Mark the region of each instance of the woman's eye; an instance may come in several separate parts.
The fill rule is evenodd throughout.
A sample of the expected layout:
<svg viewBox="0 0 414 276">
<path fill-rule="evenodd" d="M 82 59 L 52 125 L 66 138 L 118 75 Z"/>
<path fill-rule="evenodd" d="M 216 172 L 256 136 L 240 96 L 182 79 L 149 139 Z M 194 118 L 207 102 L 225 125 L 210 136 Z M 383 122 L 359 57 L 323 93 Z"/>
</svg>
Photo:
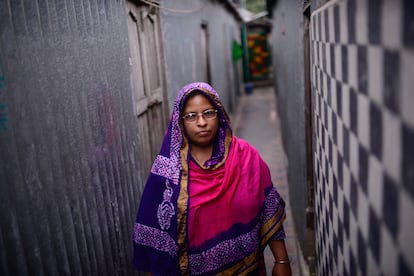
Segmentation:
<svg viewBox="0 0 414 276">
<path fill-rule="evenodd" d="M 188 119 L 192 119 L 196 117 L 197 115 L 194 113 L 190 113 L 184 116 Z"/>
</svg>

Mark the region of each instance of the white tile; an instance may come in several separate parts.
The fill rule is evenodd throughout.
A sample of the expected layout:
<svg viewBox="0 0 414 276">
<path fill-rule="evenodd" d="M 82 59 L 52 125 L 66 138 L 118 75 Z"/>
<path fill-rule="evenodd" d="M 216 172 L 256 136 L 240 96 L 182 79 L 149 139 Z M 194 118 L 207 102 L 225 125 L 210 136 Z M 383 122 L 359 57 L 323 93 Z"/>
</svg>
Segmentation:
<svg viewBox="0 0 414 276">
<path fill-rule="evenodd" d="M 358 120 L 357 126 L 358 138 L 361 143 L 365 148 L 369 149 L 370 147 L 370 122 L 369 101 L 365 95 L 359 94 L 358 95 L 357 102 L 358 106 L 357 109 L 358 115 L 357 122 Z"/>
<path fill-rule="evenodd" d="M 355 1 L 356 5 L 355 23 L 356 31 L 356 42 L 359 44 L 367 44 L 368 42 L 368 16 L 367 11 L 368 13 L 367 4 L 367 0 L 358 0 L 360 1 Z"/>
<path fill-rule="evenodd" d="M 349 227 L 350 235 L 349 240 L 350 242 L 350 246 L 355 257 L 356 255 L 357 257 L 358 247 L 358 225 L 362 222 L 358 222 L 354 216 L 353 212 L 350 211 L 350 223 Z"/>
<path fill-rule="evenodd" d="M 347 1 L 343 1 L 338 3 L 340 20 L 339 24 L 340 26 L 340 42 L 344 44 L 347 44 L 348 42 L 348 29 L 347 10 Z"/>
<path fill-rule="evenodd" d="M 348 166 L 347 166 L 344 161 L 343 166 L 343 191 L 344 195 L 348 201 L 348 203 L 350 202 L 351 186 L 351 173 Z"/>
<path fill-rule="evenodd" d="M 321 41 L 326 42 L 325 27 L 325 11 L 323 11 L 319 14 L 321 25 L 320 34 Z"/>
<path fill-rule="evenodd" d="M 393 178 L 396 183 L 401 183 L 401 140 L 401 126 L 400 119 L 392 114 L 388 110 L 384 109 L 383 114 L 383 135 L 384 139 L 383 144 L 383 163 L 388 174 Z"/>
<path fill-rule="evenodd" d="M 358 220 L 361 222 L 359 226 L 364 240 L 368 240 L 369 236 L 369 202 L 365 195 L 361 192 L 360 191 L 358 198 Z"/>
<path fill-rule="evenodd" d="M 401 10 L 402 12 L 401 2 L 398 0 L 388 0 L 386 1 L 382 1 L 381 22 L 381 33 L 383 46 L 387 47 L 385 48 L 398 49 L 402 44 L 402 40 L 401 36 L 402 32 L 402 17 Z"/>
<path fill-rule="evenodd" d="M 342 62 L 341 49 L 340 45 L 336 45 L 334 46 L 335 52 L 335 76 L 338 81 L 342 81 Z"/>
<path fill-rule="evenodd" d="M 325 44 L 326 58 L 326 68 L 325 68 L 327 76 L 332 76 L 331 62 L 331 58 L 334 56 L 331 53 L 331 48 L 329 44 Z"/>
<path fill-rule="evenodd" d="M 327 93 L 328 95 L 327 87 L 327 83 L 328 79 L 326 74 L 323 74 L 322 84 L 323 90 L 323 97 L 326 102 L 327 100 Z"/>
<path fill-rule="evenodd" d="M 329 8 L 328 11 L 328 17 L 329 35 L 329 42 L 334 42 L 335 32 L 334 34 L 335 29 L 334 20 L 334 10 L 333 8 Z"/>
<path fill-rule="evenodd" d="M 337 112 L 337 108 L 336 110 L 337 102 L 337 96 L 336 83 L 335 79 L 331 78 L 331 95 L 332 107 L 335 112 L 336 114 Z"/>
<path fill-rule="evenodd" d="M 323 58 L 322 43 L 318 43 L 319 58 L 318 63 L 320 67 L 321 68 L 324 70 L 326 68 L 322 68 L 322 67 L 323 65 Z M 321 82 L 322 82 L 322 80 L 318 80 Z M 321 86 L 321 83 L 320 84 Z"/>
<path fill-rule="evenodd" d="M 414 50 L 409 51 L 404 49 L 400 54 L 401 65 L 400 69 L 401 79 L 401 92 L 400 103 L 402 116 L 405 122 L 414 129 L 414 107 L 413 109 L 414 103 Z"/>
<path fill-rule="evenodd" d="M 368 176 L 368 195 L 369 201 L 378 216 L 382 216 L 382 212 L 383 186 L 383 170 L 381 165 L 378 159 L 371 154 L 368 159 L 368 171 L 369 169 Z"/>
<path fill-rule="evenodd" d="M 348 48 L 348 81 L 351 87 L 352 87 L 356 90 L 358 90 L 358 77 L 357 73 L 358 73 L 357 67 L 358 63 L 357 54 L 357 46 L 355 45 L 349 45 Z"/>
<path fill-rule="evenodd" d="M 368 56 L 367 60 L 368 64 L 368 94 L 371 99 L 375 102 L 382 106 L 383 102 L 383 95 L 382 91 L 383 87 L 383 52 L 382 48 L 370 46 L 368 49 Z"/>
</svg>

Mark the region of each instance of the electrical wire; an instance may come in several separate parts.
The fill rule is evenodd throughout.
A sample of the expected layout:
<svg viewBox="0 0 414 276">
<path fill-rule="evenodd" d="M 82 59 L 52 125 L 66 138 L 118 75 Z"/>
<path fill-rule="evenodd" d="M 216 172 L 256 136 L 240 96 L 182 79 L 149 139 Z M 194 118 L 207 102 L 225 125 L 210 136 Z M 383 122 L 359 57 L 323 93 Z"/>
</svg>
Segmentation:
<svg viewBox="0 0 414 276">
<path fill-rule="evenodd" d="M 172 13 L 187 14 L 194 13 L 199 11 L 203 8 L 202 6 L 196 9 L 190 10 L 183 10 L 175 9 L 164 7 L 161 6 L 158 1 L 148 0 L 139 0 L 142 2 L 151 6 L 167 11 Z"/>
</svg>

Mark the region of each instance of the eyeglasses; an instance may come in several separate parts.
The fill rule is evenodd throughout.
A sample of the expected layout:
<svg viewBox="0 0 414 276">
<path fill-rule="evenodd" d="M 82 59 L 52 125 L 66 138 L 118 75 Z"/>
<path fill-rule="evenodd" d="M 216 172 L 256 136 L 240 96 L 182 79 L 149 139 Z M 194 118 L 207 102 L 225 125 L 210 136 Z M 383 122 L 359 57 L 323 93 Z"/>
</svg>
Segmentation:
<svg viewBox="0 0 414 276">
<path fill-rule="evenodd" d="M 200 113 L 192 112 L 188 113 L 183 116 L 182 117 L 185 122 L 190 123 L 196 122 L 198 118 L 200 115 L 206 120 L 211 120 L 217 117 L 218 110 L 213 109 L 209 109 Z"/>
</svg>

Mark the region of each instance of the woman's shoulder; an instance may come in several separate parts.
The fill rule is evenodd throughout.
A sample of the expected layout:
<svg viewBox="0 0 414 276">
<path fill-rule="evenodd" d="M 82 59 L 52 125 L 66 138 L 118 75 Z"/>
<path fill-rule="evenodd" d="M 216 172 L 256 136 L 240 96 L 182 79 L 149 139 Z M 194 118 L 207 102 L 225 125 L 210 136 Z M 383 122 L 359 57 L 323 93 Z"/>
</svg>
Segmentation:
<svg viewBox="0 0 414 276">
<path fill-rule="evenodd" d="M 232 144 L 234 147 L 243 151 L 249 151 L 255 154 L 256 154 L 260 155 L 257 149 L 253 146 L 246 140 L 243 139 L 236 136 L 233 136 Z"/>
</svg>

